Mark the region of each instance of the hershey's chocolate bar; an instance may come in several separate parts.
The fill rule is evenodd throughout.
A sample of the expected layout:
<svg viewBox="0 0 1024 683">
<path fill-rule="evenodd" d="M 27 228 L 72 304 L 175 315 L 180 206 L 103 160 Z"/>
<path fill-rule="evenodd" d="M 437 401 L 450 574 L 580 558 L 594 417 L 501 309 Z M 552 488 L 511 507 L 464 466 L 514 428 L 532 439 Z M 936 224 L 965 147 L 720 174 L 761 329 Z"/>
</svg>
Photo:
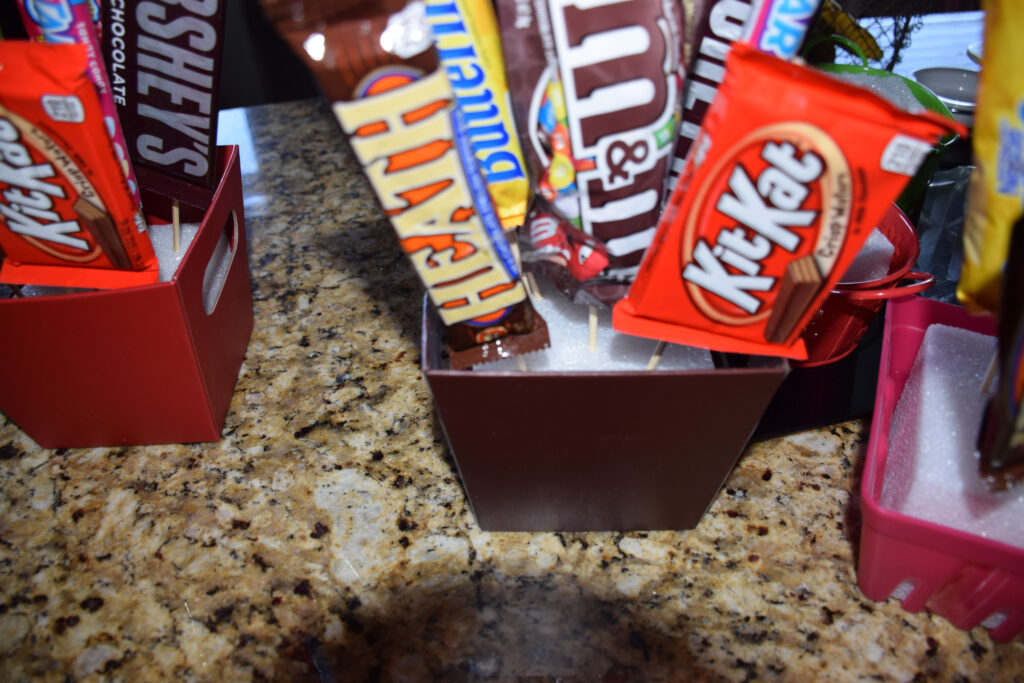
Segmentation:
<svg viewBox="0 0 1024 683">
<path fill-rule="evenodd" d="M 189 0 L 177 2 L 145 0 L 109 0 L 102 3 L 103 51 L 112 91 L 133 163 L 209 189 L 216 184 L 216 136 L 225 0 Z"/>
<path fill-rule="evenodd" d="M 670 174 L 670 186 L 674 187 L 677 178 L 682 172 L 687 155 L 700 130 L 703 119 L 718 90 L 725 73 L 725 61 L 733 43 L 741 39 L 750 17 L 752 0 L 698 0 L 697 4 L 693 45 L 686 71 L 686 82 L 684 87 L 682 117 L 675 152 L 675 159 Z"/>
</svg>

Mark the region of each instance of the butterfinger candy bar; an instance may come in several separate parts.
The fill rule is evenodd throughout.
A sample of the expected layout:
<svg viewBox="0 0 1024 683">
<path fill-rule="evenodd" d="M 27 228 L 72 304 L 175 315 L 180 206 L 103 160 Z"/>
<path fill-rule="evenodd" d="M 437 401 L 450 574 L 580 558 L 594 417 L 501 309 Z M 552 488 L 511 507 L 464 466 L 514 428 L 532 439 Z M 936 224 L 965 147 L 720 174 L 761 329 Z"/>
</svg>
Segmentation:
<svg viewBox="0 0 1024 683">
<path fill-rule="evenodd" d="M 263 4 L 268 17 L 318 79 L 400 242 L 416 270 L 446 330 L 452 368 L 459 369 L 518 353 L 540 349 L 548 344 L 546 324 L 534 311 L 519 276 L 518 267 L 491 204 L 460 117 L 446 72 L 440 66 L 421 4 L 390 12 L 371 4 L 352 9 L 327 2 L 283 2 L 268 0 Z"/>
<path fill-rule="evenodd" d="M 447 72 L 466 126 L 466 132 L 483 175 L 500 222 L 506 230 L 518 227 L 525 221 L 530 189 L 518 136 L 512 117 L 505 74 L 505 65 L 492 0 L 426 0 L 426 16 L 432 28 L 441 62 Z"/>
<path fill-rule="evenodd" d="M 963 262 L 957 289 L 958 300 L 971 311 L 997 314 L 1000 309 L 1001 287 L 1012 227 L 1024 211 L 1024 107 L 1024 71 L 1020 68 L 1024 57 L 1024 46 L 1019 29 L 1024 23 L 1024 4 L 1016 0 L 993 0 L 985 5 L 984 47 L 974 122 L 971 134 L 973 168 L 971 174 L 963 233 Z"/>
<path fill-rule="evenodd" d="M 820 289 L 822 279 L 812 255 L 806 255 L 792 262 L 787 267 L 779 291 L 777 299 L 765 328 L 765 337 L 767 341 L 779 344 L 785 343 L 796 328 L 797 324 Z"/>
<path fill-rule="evenodd" d="M 727 57 L 725 76 L 638 275 L 626 298 L 613 308 L 613 327 L 625 333 L 714 350 L 805 359 L 807 352 L 799 335 L 854 258 L 871 231 L 941 136 L 952 130 L 963 133 L 962 126 L 931 113 L 910 114 L 872 93 L 806 67 L 759 52 L 738 42 Z"/>
<path fill-rule="evenodd" d="M 136 208 L 125 177 L 109 140 L 96 90 L 86 76 L 87 49 L 81 44 L 48 44 L 31 41 L 1 41 L 0 46 L 0 190 L 0 242 L 6 255 L 0 270 L 0 281 L 11 283 L 103 288 L 145 284 L 158 280 L 157 262 L 147 234 L 137 229 Z"/>
</svg>

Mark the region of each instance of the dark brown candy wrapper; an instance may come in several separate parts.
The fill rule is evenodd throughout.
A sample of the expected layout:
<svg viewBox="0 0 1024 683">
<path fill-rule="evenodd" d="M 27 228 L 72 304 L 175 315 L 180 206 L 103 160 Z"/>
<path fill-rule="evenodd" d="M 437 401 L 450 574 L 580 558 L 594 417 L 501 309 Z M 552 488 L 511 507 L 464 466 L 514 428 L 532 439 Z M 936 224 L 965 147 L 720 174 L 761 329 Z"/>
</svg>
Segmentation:
<svg viewBox="0 0 1024 683">
<path fill-rule="evenodd" d="M 603 243 L 611 260 L 603 273 L 582 286 L 608 305 L 624 295 L 654 234 L 666 193 L 666 182 L 674 148 L 683 75 L 681 62 L 682 18 L 679 3 L 653 0 L 629 0 L 584 6 L 557 1 L 525 3 L 514 0 L 498 0 L 498 14 L 503 46 L 515 66 L 507 71 L 515 116 L 538 193 L 559 213 L 585 233 Z"/>
<path fill-rule="evenodd" d="M 1001 490 L 1021 483 L 1024 478 L 1024 374 L 1024 217 L 1015 223 L 1012 230 L 1003 279 L 998 331 L 998 354 L 999 376 L 996 390 L 987 407 L 978 440 L 980 475 L 991 490 Z"/>
<path fill-rule="evenodd" d="M 752 0 L 697 0 L 695 20 L 695 30 L 683 98 L 682 116 L 671 174 L 670 185 L 674 186 L 683 169 L 686 157 L 700 130 L 702 121 L 720 85 L 725 72 L 725 61 L 733 43 L 742 37 L 751 12 Z"/>
<path fill-rule="evenodd" d="M 170 191 L 193 204 L 210 198 L 181 185 L 193 185 L 212 190 L 216 184 L 216 154 L 218 100 L 223 44 L 223 26 L 226 0 L 192 0 L 171 3 L 145 2 L 138 0 L 105 0 L 102 5 L 104 59 L 129 152 L 142 183 L 150 187 L 161 184 L 161 175 L 179 182 L 169 184 Z"/>
</svg>

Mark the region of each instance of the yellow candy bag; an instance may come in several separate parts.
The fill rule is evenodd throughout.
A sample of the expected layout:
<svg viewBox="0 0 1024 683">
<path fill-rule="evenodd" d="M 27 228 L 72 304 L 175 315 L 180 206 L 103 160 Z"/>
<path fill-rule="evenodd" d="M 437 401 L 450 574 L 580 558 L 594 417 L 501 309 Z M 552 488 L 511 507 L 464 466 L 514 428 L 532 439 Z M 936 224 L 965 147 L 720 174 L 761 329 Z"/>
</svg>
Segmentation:
<svg viewBox="0 0 1024 683">
<path fill-rule="evenodd" d="M 517 228 L 524 223 L 530 189 L 518 136 L 509 103 L 504 59 L 492 0 L 426 0 L 426 16 L 434 33 L 436 47 L 453 89 L 475 157 L 483 176 L 500 222 L 505 230 Z"/>
<path fill-rule="evenodd" d="M 983 3 L 986 12 L 985 39 L 977 107 L 972 139 L 975 168 L 971 177 L 963 238 L 964 260 L 957 293 L 960 300 L 970 310 L 997 313 L 1001 296 L 1003 267 L 1006 260 L 1012 226 L 1021 215 L 1024 204 L 1024 72 L 1019 68 L 1024 61 L 1024 42 L 1020 39 L 1019 30 L 1024 24 L 1024 4 L 1016 0 L 989 0 Z"/>
</svg>

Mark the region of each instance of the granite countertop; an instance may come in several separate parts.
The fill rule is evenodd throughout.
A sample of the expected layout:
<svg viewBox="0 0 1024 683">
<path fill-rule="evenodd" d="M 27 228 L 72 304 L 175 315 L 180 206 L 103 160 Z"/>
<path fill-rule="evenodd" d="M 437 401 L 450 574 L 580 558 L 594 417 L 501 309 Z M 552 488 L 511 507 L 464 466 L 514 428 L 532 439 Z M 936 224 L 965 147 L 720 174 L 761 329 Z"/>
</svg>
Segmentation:
<svg viewBox="0 0 1024 683">
<path fill-rule="evenodd" d="M 866 421 L 853 421 L 751 445 L 702 520 L 693 530 L 620 533 L 487 533 L 478 528 L 445 444 L 419 364 L 420 287 L 359 173 L 325 103 L 314 100 L 244 110 L 256 149 L 243 178 L 256 323 L 220 442 L 147 447 L 44 450 L 0 414 L 0 668 L 3 680 L 471 680 L 494 676 L 631 680 L 655 679 L 1024 680 L 1024 643 L 995 644 L 983 628 L 959 631 L 939 616 L 905 613 L 895 600 L 873 603 L 857 589 L 858 489 L 867 433 Z"/>
</svg>

